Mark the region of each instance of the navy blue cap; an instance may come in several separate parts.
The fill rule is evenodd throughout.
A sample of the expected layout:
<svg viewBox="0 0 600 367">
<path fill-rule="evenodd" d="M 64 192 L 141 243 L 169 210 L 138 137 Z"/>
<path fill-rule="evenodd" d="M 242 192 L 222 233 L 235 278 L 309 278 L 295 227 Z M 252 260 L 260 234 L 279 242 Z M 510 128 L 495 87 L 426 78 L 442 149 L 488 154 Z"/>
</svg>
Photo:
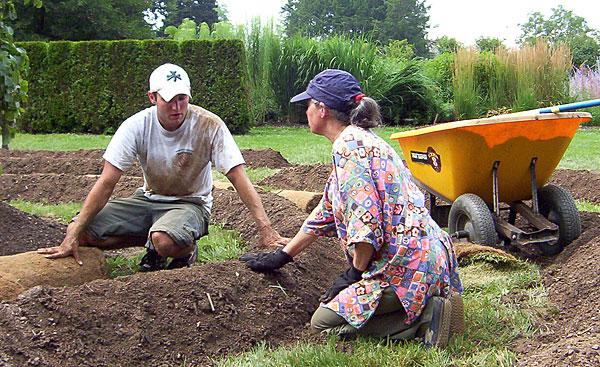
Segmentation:
<svg viewBox="0 0 600 367">
<path fill-rule="evenodd" d="M 327 69 L 316 75 L 309 83 L 307 90 L 293 97 L 289 102 L 295 102 L 312 99 L 322 102 L 327 106 L 336 110 L 346 112 L 351 106 L 350 102 L 358 95 L 362 93 L 358 80 L 351 74 L 345 71 L 337 69 Z"/>
</svg>

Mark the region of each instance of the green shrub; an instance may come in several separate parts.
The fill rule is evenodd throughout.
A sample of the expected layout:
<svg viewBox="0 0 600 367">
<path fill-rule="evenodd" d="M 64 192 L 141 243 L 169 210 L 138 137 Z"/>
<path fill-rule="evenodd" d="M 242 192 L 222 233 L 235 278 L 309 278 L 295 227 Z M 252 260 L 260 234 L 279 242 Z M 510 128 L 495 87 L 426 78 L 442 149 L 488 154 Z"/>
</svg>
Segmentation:
<svg viewBox="0 0 600 367">
<path fill-rule="evenodd" d="M 70 74 L 72 80 L 69 106 L 76 111 L 75 125 L 65 132 L 88 132 L 96 134 L 103 133 L 110 131 L 109 126 L 110 111 L 113 93 L 110 89 L 110 73 L 108 67 L 108 41 L 101 41 L 97 42 L 74 42 L 71 49 L 72 59 L 78 61 L 73 63 Z"/>
<path fill-rule="evenodd" d="M 453 76 L 455 55 L 451 53 L 443 53 L 432 59 L 423 60 L 422 72 L 435 82 L 435 90 L 442 100 L 447 101 L 451 101 L 453 98 L 453 83 L 452 85 Z"/>
<path fill-rule="evenodd" d="M 211 90 L 215 84 L 216 77 L 212 75 L 214 72 L 214 61 L 211 55 L 211 40 L 199 40 L 197 41 L 185 41 L 181 42 L 181 48 L 182 64 L 190 65 L 190 70 L 188 73 L 191 79 L 192 97 L 191 102 L 201 106 L 207 106 L 208 102 L 213 98 L 214 91 Z"/>
<path fill-rule="evenodd" d="M 281 113 L 280 107 L 275 101 L 275 96 L 273 90 L 270 85 L 270 77 L 272 69 L 270 55 L 280 49 L 281 36 L 276 31 L 274 23 L 272 19 L 263 25 L 260 17 L 254 17 L 251 21 L 249 25 L 244 26 L 242 25 L 238 26 L 236 34 L 238 38 L 242 39 L 245 43 L 247 67 L 247 78 L 250 102 L 249 107 L 252 121 L 259 123 L 269 119 L 273 119 Z"/>
<path fill-rule="evenodd" d="M 71 49 L 74 42 L 62 41 L 49 43 L 46 67 L 47 75 L 44 79 L 45 83 L 44 88 L 46 103 L 42 121 L 39 121 L 41 130 L 37 132 L 80 132 L 81 129 L 70 130 L 76 125 L 76 117 L 69 103 L 72 101 L 71 88 L 73 81 L 71 75 L 71 70 L 73 65 L 71 57 Z M 31 69 L 41 66 L 31 64 Z M 32 80 L 30 84 L 34 84 L 37 82 Z M 82 99 L 86 96 L 78 96 Z"/>
<path fill-rule="evenodd" d="M 334 36 L 320 42 L 318 52 L 321 66 L 320 70 L 314 70 L 312 76 L 308 75 L 309 81 L 316 73 L 328 68 L 345 70 L 355 76 L 359 81 L 362 89 L 365 94 L 372 97 L 379 98 L 388 87 L 388 76 L 384 67 L 384 60 L 381 56 L 382 50 L 373 42 L 366 38 L 349 38 L 338 36 Z M 307 80 L 304 89 L 308 83 Z"/>
<path fill-rule="evenodd" d="M 108 63 L 107 67 L 110 84 L 109 88 L 110 92 L 110 108 L 108 117 L 106 123 L 108 126 L 105 130 L 106 134 L 114 132 L 125 118 L 148 106 L 148 98 L 145 92 L 149 87 L 147 78 L 149 77 L 148 71 L 144 72 L 147 76 L 145 81 L 138 77 L 138 68 L 132 67 L 142 56 L 142 46 L 141 42 L 133 40 L 125 40 L 121 41 L 112 41 L 108 43 Z M 123 55 L 126 55 L 130 62 L 123 62 Z"/>
<path fill-rule="evenodd" d="M 213 111 L 222 117 L 225 122 L 234 133 L 246 133 L 250 130 L 248 103 L 248 95 L 246 75 L 245 70 L 246 66 L 244 45 L 240 40 L 234 39 L 213 42 L 212 47 L 211 54 L 214 65 L 211 76 L 216 77 L 211 89 L 214 94 L 210 102 Z M 222 60 L 228 60 L 227 64 Z"/>
<path fill-rule="evenodd" d="M 32 126 L 34 121 L 42 121 L 48 100 L 44 97 L 48 92 L 46 89 L 47 82 L 45 79 L 47 75 L 42 68 L 36 67 L 30 67 L 28 77 L 30 81 L 36 81 L 29 83 L 28 97 L 28 101 L 24 104 L 25 110 L 21 118 L 17 119 L 17 129 L 23 131 L 28 131 L 35 132 L 38 127 Z M 48 44 L 44 42 L 26 42 L 19 45 L 26 50 L 30 61 L 30 65 L 46 65 L 48 54 Z"/>
<path fill-rule="evenodd" d="M 113 133 L 121 122 L 139 110 L 150 106 L 147 95 L 149 74 L 156 67 L 166 62 L 178 63 L 187 71 L 192 82 L 192 103 L 199 104 L 220 116 L 233 133 L 243 133 L 249 131 L 248 95 L 245 74 L 245 57 L 243 44 L 239 40 L 189 41 L 182 43 L 170 40 L 146 40 L 142 41 L 121 41 L 51 42 L 47 44 L 36 42 L 22 43 L 31 60 L 30 101 L 26 106 L 27 110 L 17 126 L 23 131 L 37 133 L 66 132 Z"/>
<path fill-rule="evenodd" d="M 299 104 L 290 104 L 289 102 L 292 97 L 306 88 L 308 82 L 316 73 L 313 72 L 321 67 L 318 63 L 316 50 L 318 42 L 298 35 L 284 40 L 283 40 L 279 49 L 273 49 L 269 59 L 272 66 L 272 71 L 270 75 L 270 84 L 275 96 L 275 102 L 279 105 L 283 115 L 287 116 L 288 120 L 292 122 L 300 122 L 303 109 Z M 304 65 L 310 66 L 310 62 L 313 62 L 315 66 L 307 71 L 300 68 Z M 306 80 L 306 74 L 312 73 L 312 76 Z"/>
<path fill-rule="evenodd" d="M 476 82 L 475 72 L 477 61 L 477 54 L 471 49 L 466 49 L 462 48 L 457 50 L 454 66 L 453 84 L 454 96 L 454 103 L 459 119 L 471 119 L 479 116 L 479 110 L 481 103 L 481 99 L 479 87 Z"/>
<path fill-rule="evenodd" d="M 434 121 L 439 122 L 446 122 L 456 120 L 457 116 L 456 109 L 453 103 L 454 97 L 453 79 L 455 56 L 453 53 L 443 53 L 432 59 L 423 60 L 421 67 L 422 72 L 433 81 L 433 92 L 438 104 L 436 119 L 434 116 Z"/>
<path fill-rule="evenodd" d="M 593 115 L 592 116 L 592 120 L 589 121 L 583 124 L 586 126 L 600 126 L 600 107 L 591 107 L 589 108 L 583 109 L 580 111 L 584 112 L 588 112 Z"/>
</svg>

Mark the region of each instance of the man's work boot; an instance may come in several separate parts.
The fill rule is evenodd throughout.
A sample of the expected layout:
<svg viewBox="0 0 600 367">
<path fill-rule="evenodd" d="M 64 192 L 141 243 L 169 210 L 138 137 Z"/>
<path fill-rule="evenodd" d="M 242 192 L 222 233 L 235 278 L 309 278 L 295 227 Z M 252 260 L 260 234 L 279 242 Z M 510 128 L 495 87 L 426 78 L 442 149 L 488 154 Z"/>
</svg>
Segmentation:
<svg viewBox="0 0 600 367">
<path fill-rule="evenodd" d="M 179 258 L 175 258 L 171 261 L 167 267 L 168 270 L 174 269 L 193 266 L 196 263 L 198 254 L 198 250 L 197 246 L 195 246 L 193 251 L 189 254 L 183 257 Z"/>
<path fill-rule="evenodd" d="M 139 267 L 139 272 L 147 272 L 161 270 L 165 269 L 166 259 L 159 255 L 156 251 L 152 249 L 148 249 L 146 254 L 141 260 Z"/>
</svg>

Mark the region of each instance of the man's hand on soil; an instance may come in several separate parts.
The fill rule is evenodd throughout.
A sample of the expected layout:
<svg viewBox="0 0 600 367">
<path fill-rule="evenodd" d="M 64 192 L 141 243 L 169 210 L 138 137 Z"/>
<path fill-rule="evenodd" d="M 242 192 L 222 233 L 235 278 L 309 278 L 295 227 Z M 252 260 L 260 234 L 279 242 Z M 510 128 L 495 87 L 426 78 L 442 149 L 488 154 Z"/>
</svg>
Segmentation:
<svg viewBox="0 0 600 367">
<path fill-rule="evenodd" d="M 275 252 L 265 252 L 254 254 L 248 253 L 240 256 L 239 260 L 245 262 L 247 267 L 254 271 L 259 272 L 271 272 L 278 269 L 282 267 L 289 262 L 293 261 L 293 258 L 281 249 Z"/>
<path fill-rule="evenodd" d="M 279 233 L 273 229 L 269 226 L 270 227 L 265 227 L 259 230 L 259 247 L 272 247 L 283 248 L 290 240 L 289 238 L 285 238 L 279 235 Z"/>
<path fill-rule="evenodd" d="M 73 239 L 65 238 L 60 246 L 38 249 L 36 253 L 47 255 L 44 257 L 51 259 L 63 258 L 64 257 L 73 256 L 75 260 L 79 265 L 83 265 L 78 252 L 79 244 L 77 239 Z"/>
</svg>

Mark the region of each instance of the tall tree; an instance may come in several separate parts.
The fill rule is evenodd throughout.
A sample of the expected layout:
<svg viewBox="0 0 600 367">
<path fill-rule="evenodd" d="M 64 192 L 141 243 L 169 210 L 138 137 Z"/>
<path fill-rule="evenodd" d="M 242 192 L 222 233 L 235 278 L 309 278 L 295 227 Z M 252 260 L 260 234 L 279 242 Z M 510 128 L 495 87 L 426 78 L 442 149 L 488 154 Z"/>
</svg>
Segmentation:
<svg viewBox="0 0 600 367">
<path fill-rule="evenodd" d="M 288 0 L 287 4 L 281 9 L 284 14 L 284 26 L 289 37 L 299 33 L 306 36 L 313 37 L 318 35 L 339 34 L 344 32 L 348 34 L 359 35 L 372 31 L 376 22 L 382 22 L 385 18 L 385 7 L 384 0 L 372 0 L 364 1 L 350 0 L 346 1 L 334 0 Z"/>
<path fill-rule="evenodd" d="M 219 15 L 217 11 L 217 5 L 215 0 L 164 0 L 165 17 L 163 24 L 163 30 L 170 26 L 179 27 L 186 18 L 194 22 L 198 25 L 206 22 L 210 28 L 211 26 L 219 21 Z"/>
<path fill-rule="evenodd" d="M 552 8 L 553 14 L 547 19 L 539 12 L 530 13 L 528 22 L 520 25 L 522 33 L 517 41 L 522 44 L 526 43 L 533 44 L 539 39 L 546 39 L 553 43 L 561 42 L 569 45 L 573 58 L 573 64 L 578 66 L 585 63 L 589 65 L 595 65 L 600 49 L 600 37 L 598 30 L 590 28 L 587 22 L 583 17 L 575 15 L 572 11 L 565 9 L 561 4 L 556 8 Z"/>
<path fill-rule="evenodd" d="M 229 12 L 226 4 L 221 3 L 217 3 L 217 7 L 215 10 L 217 13 L 219 22 L 229 22 Z"/>
<path fill-rule="evenodd" d="M 424 56 L 427 52 L 428 46 L 426 38 L 426 29 L 429 17 L 426 13 L 428 9 L 424 4 L 424 0 L 289 0 L 282 8 L 284 26 L 288 35 L 292 36 L 298 33 L 311 37 L 322 35 L 343 34 L 347 36 L 357 36 L 369 34 L 376 40 L 386 43 L 391 40 L 406 40 L 415 47 L 416 54 Z"/>
<path fill-rule="evenodd" d="M 46 41 L 61 40 L 71 40 L 75 41 L 88 40 L 141 39 L 153 37 L 153 33 L 150 26 L 145 20 L 145 13 L 153 7 L 153 0 L 44 0 L 41 8 L 33 8 L 17 3 L 17 11 L 20 17 L 13 22 L 16 40 L 42 40 Z"/>
<path fill-rule="evenodd" d="M 429 8 L 424 1 L 414 0 L 386 0 L 385 18 L 379 32 L 379 39 L 385 42 L 392 40 L 399 40 L 406 39 L 414 48 L 416 54 L 420 56 L 428 56 L 430 44 L 427 38 L 427 31 L 429 19 L 427 12 Z"/>
<path fill-rule="evenodd" d="M 479 37 L 475 42 L 477 47 L 480 51 L 481 52 L 494 52 L 499 49 L 504 47 L 503 42 L 503 41 L 497 38 L 491 37 Z"/>
<path fill-rule="evenodd" d="M 454 38 L 451 38 L 447 36 L 442 36 L 434 41 L 434 47 L 437 54 L 450 53 L 456 52 L 460 48 L 464 46 Z"/>
</svg>

